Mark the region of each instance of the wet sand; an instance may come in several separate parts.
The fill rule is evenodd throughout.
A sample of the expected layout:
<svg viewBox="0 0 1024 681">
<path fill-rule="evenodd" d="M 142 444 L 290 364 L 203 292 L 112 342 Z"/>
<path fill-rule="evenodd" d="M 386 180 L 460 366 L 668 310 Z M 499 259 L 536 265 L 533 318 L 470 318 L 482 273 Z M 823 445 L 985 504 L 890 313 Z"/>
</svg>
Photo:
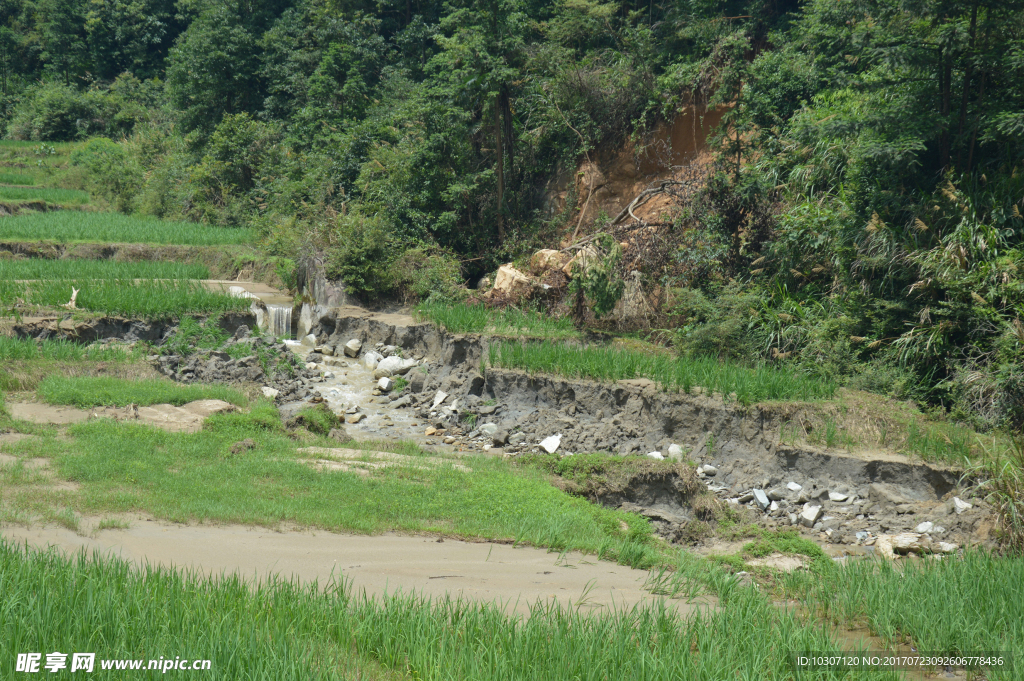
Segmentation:
<svg viewBox="0 0 1024 681">
<path fill-rule="evenodd" d="M 431 597 L 450 596 L 499 603 L 509 612 L 527 615 L 532 603 L 557 601 L 561 606 L 576 605 L 589 612 L 605 612 L 663 600 L 684 614 L 713 603 L 712 599 L 692 603 L 654 596 L 642 588 L 648 573 L 572 552 L 563 556 L 540 549 L 499 544 L 466 542 L 427 536 L 380 535 L 374 536 L 339 534 L 321 531 L 279 531 L 241 526 L 187 526 L 135 519 L 128 530 L 103 530 L 86 538 L 64 528 L 5 526 L 0 531 L 5 538 L 37 547 L 56 546 L 65 551 L 96 550 L 137 562 L 198 569 L 207 574 L 237 573 L 260 581 L 273 574 L 324 583 L 334 574 L 350 579 L 353 587 L 371 594 L 414 592 Z"/>
</svg>

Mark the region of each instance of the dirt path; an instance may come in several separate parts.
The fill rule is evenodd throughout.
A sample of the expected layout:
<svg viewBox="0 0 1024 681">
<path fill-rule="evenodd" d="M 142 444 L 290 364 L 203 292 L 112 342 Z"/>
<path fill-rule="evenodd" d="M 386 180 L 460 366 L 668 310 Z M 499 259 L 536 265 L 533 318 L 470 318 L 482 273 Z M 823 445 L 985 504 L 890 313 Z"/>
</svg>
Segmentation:
<svg viewBox="0 0 1024 681">
<path fill-rule="evenodd" d="M 213 574 L 238 572 L 244 576 L 263 578 L 273 573 L 326 583 L 333 571 L 351 579 L 354 587 L 372 594 L 414 591 L 432 597 L 448 595 L 504 604 L 507 611 L 528 615 L 530 603 L 555 601 L 564 606 L 582 601 L 585 611 L 603 612 L 658 600 L 642 588 L 648 573 L 574 553 L 563 556 L 542 549 L 388 534 L 379 536 L 347 535 L 321 531 L 283 532 L 240 526 L 188 526 L 136 519 L 127 530 L 102 530 L 91 539 L 62 528 L 6 526 L 0 532 L 5 538 L 37 547 L 55 546 L 67 551 L 96 550 L 112 553 L 133 561 L 194 568 Z M 666 601 L 685 614 L 714 602 L 690 603 L 678 600 Z"/>
</svg>

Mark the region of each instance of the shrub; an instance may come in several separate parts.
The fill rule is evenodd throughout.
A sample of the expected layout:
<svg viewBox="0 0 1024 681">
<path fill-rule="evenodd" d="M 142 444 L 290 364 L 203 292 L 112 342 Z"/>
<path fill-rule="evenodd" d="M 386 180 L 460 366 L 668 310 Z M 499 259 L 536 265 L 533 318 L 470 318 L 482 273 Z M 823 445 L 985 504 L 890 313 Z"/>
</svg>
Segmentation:
<svg viewBox="0 0 1024 681">
<path fill-rule="evenodd" d="M 395 283 L 391 265 L 394 260 L 395 245 L 391 241 L 392 230 L 386 220 L 379 215 L 367 216 L 355 211 L 338 219 L 336 227 L 329 233 L 330 246 L 325 263 L 325 272 L 329 279 L 340 278 L 353 295 L 372 298 L 386 296 L 394 291 Z"/>
<path fill-rule="evenodd" d="M 73 152 L 71 158 L 72 164 L 84 167 L 89 173 L 91 189 L 111 202 L 119 212 L 131 213 L 135 197 L 141 189 L 145 180 L 144 171 L 122 144 L 118 144 L 106 138 L 99 137 L 92 139 L 82 148 Z"/>
<path fill-rule="evenodd" d="M 139 104 L 110 92 L 95 90 L 80 91 L 72 87 L 47 82 L 27 92 L 15 110 L 8 128 L 8 134 L 12 139 L 43 141 L 68 141 L 86 138 L 93 135 L 118 136 L 130 133 L 138 121 L 145 117 L 145 111 Z"/>
<path fill-rule="evenodd" d="M 427 300 L 450 300 L 455 297 L 462 283 L 460 265 L 454 257 L 445 253 L 431 254 L 421 246 L 407 250 L 397 259 L 392 267 L 392 276 L 399 291 L 408 299 Z"/>
</svg>

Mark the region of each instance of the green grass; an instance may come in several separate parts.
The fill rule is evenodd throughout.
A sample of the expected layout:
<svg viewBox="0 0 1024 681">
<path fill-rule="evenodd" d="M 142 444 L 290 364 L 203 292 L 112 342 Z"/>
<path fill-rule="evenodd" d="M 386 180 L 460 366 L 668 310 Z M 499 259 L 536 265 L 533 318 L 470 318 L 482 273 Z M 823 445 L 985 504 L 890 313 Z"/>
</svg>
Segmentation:
<svg viewBox="0 0 1024 681">
<path fill-rule="evenodd" d="M 55 188 L 35 188 L 0 186 L 0 201 L 40 200 L 61 205 L 81 205 L 89 202 L 89 193 L 79 190 Z"/>
<path fill-rule="evenodd" d="M 31 175 L 14 173 L 0 172 L 0 184 L 25 185 L 35 185 L 35 178 Z"/>
<path fill-rule="evenodd" d="M 446 466 L 405 469 L 367 478 L 345 471 L 318 471 L 297 460 L 297 443 L 283 429 L 275 407 L 259 401 L 248 412 L 210 416 L 199 433 L 170 433 L 144 425 L 98 419 L 68 427 L 66 435 L 10 445 L 12 453 L 31 448 L 31 455 L 50 458 L 59 477 L 82 484 L 75 503 L 76 512 L 99 514 L 144 511 L 167 520 L 235 522 L 274 526 L 282 522 L 363 533 L 435 531 L 455 535 L 516 541 L 563 550 L 576 549 L 643 568 L 664 561 L 664 554 L 652 535 L 647 521 L 637 516 L 597 506 L 553 488 L 540 470 L 514 470 L 505 462 L 485 457 L 460 458 L 471 473 Z M 230 453 L 233 444 L 248 437 L 257 442 L 257 448 L 241 456 Z M 431 455 L 410 444 L 397 450 L 412 457 Z M 394 444 L 362 442 L 362 446 L 395 448 Z M 335 441 L 311 439 L 331 447 Z"/>
<path fill-rule="evenodd" d="M 698 387 L 721 394 L 730 400 L 732 394 L 742 404 L 779 400 L 817 400 L 831 398 L 839 387 L 833 382 L 800 375 L 781 369 L 766 366 L 752 368 L 708 357 L 677 357 L 664 354 L 597 346 L 577 346 L 546 341 L 541 343 L 505 342 L 490 344 L 489 361 L 491 366 L 605 381 L 646 378 L 657 382 L 665 389 L 689 392 Z"/>
<path fill-rule="evenodd" d="M 0 260 L 0 279 L 15 280 L 66 279 L 210 279 L 209 269 L 203 265 L 161 261 L 150 261 L 130 262 L 107 260 L 64 260 L 36 259 Z"/>
<path fill-rule="evenodd" d="M 828 635 L 778 608 L 754 589 L 738 589 L 720 608 L 684 618 L 661 603 L 608 614 L 593 614 L 571 607 L 536 605 L 527 619 L 507 615 L 491 604 L 445 598 L 432 601 L 406 593 L 375 598 L 356 594 L 340 579 L 322 586 L 275 579 L 254 585 L 233 574 L 216 580 L 192 573 L 151 566 L 137 567 L 115 556 L 67 556 L 0 543 L 0 588 L 5 596 L 0 614 L 0 656 L 11 661 L 19 651 L 98 651 L 97 660 L 116 658 L 151 659 L 181 655 L 212 660 L 211 669 L 201 674 L 208 679 L 356 679 L 411 678 L 427 681 L 549 681 L 553 679 L 654 681 L 793 678 L 788 653 L 799 650 L 839 651 Z M 835 672 L 814 672 L 800 678 L 818 681 L 859 678 Z M 868 678 L 889 681 L 898 678 L 892 673 L 874 673 Z"/>
<path fill-rule="evenodd" d="M 129 349 L 120 345 L 84 345 L 62 340 L 46 340 L 24 339 L 0 336 L 0 362 L 8 362 L 21 360 L 96 361 L 131 361 L 141 357 L 141 349 Z"/>
<path fill-rule="evenodd" d="M 114 406 L 121 407 L 131 404 L 142 406 L 165 403 L 179 406 L 196 400 L 211 399 L 222 400 L 243 407 L 249 403 L 242 393 L 226 386 L 214 385 L 185 385 L 164 379 L 130 380 L 107 377 L 74 377 L 50 376 L 43 380 L 37 388 L 38 396 L 50 404 L 61 405 L 71 405 L 84 408 L 95 406 Z"/>
<path fill-rule="evenodd" d="M 418 318 L 428 320 L 452 333 L 477 333 L 519 337 L 523 336 L 540 338 L 559 339 L 580 338 L 579 333 L 568 318 L 559 318 L 540 311 L 511 308 L 500 310 L 490 309 L 483 305 L 450 304 L 424 304 L 417 307 L 415 313 Z"/>
<path fill-rule="evenodd" d="M 225 292 L 207 290 L 200 282 L 192 280 L 124 280 L 114 279 L 86 280 L 44 280 L 25 283 L 0 279 L 0 312 L 5 312 L 13 307 L 19 297 L 25 304 L 59 308 L 70 300 L 73 287 L 79 290 L 76 304 L 78 309 L 100 313 L 149 318 L 170 318 L 190 313 L 199 314 L 228 311 L 243 311 L 251 307 L 248 299 L 232 297 Z"/>
<path fill-rule="evenodd" d="M 83 242 L 138 243 L 192 245 L 220 245 L 249 244 L 254 241 L 254 234 L 250 229 L 216 227 L 193 223 L 164 221 L 154 218 L 122 215 L 118 213 L 71 211 L 52 211 L 19 215 L 0 219 L 0 239 L 28 241 L 48 240 L 64 243 Z"/>
<path fill-rule="evenodd" d="M 854 626 L 868 626 L 872 632 L 889 642 L 910 640 L 919 651 L 955 654 L 1013 651 L 1018 655 L 1017 670 L 992 671 L 988 677 L 992 681 L 1018 679 L 1023 660 L 1018 658 L 1024 647 L 1024 588 L 1024 558 L 997 557 L 981 551 L 969 551 L 960 559 L 905 561 L 896 566 L 888 562 L 856 561 L 827 573 L 793 573 L 787 580 L 791 595 L 802 597 L 809 609 L 825 619 Z"/>
</svg>

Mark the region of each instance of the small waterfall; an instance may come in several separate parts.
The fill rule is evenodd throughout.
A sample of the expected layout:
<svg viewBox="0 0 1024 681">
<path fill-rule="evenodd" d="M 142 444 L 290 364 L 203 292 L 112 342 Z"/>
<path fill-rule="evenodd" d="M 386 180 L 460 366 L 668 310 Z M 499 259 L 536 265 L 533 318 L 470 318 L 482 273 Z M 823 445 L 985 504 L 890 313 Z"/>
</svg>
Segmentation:
<svg viewBox="0 0 1024 681">
<path fill-rule="evenodd" d="M 292 311 L 293 309 L 291 304 L 267 304 L 267 308 L 269 317 L 268 331 L 276 337 L 292 338 Z"/>
</svg>

